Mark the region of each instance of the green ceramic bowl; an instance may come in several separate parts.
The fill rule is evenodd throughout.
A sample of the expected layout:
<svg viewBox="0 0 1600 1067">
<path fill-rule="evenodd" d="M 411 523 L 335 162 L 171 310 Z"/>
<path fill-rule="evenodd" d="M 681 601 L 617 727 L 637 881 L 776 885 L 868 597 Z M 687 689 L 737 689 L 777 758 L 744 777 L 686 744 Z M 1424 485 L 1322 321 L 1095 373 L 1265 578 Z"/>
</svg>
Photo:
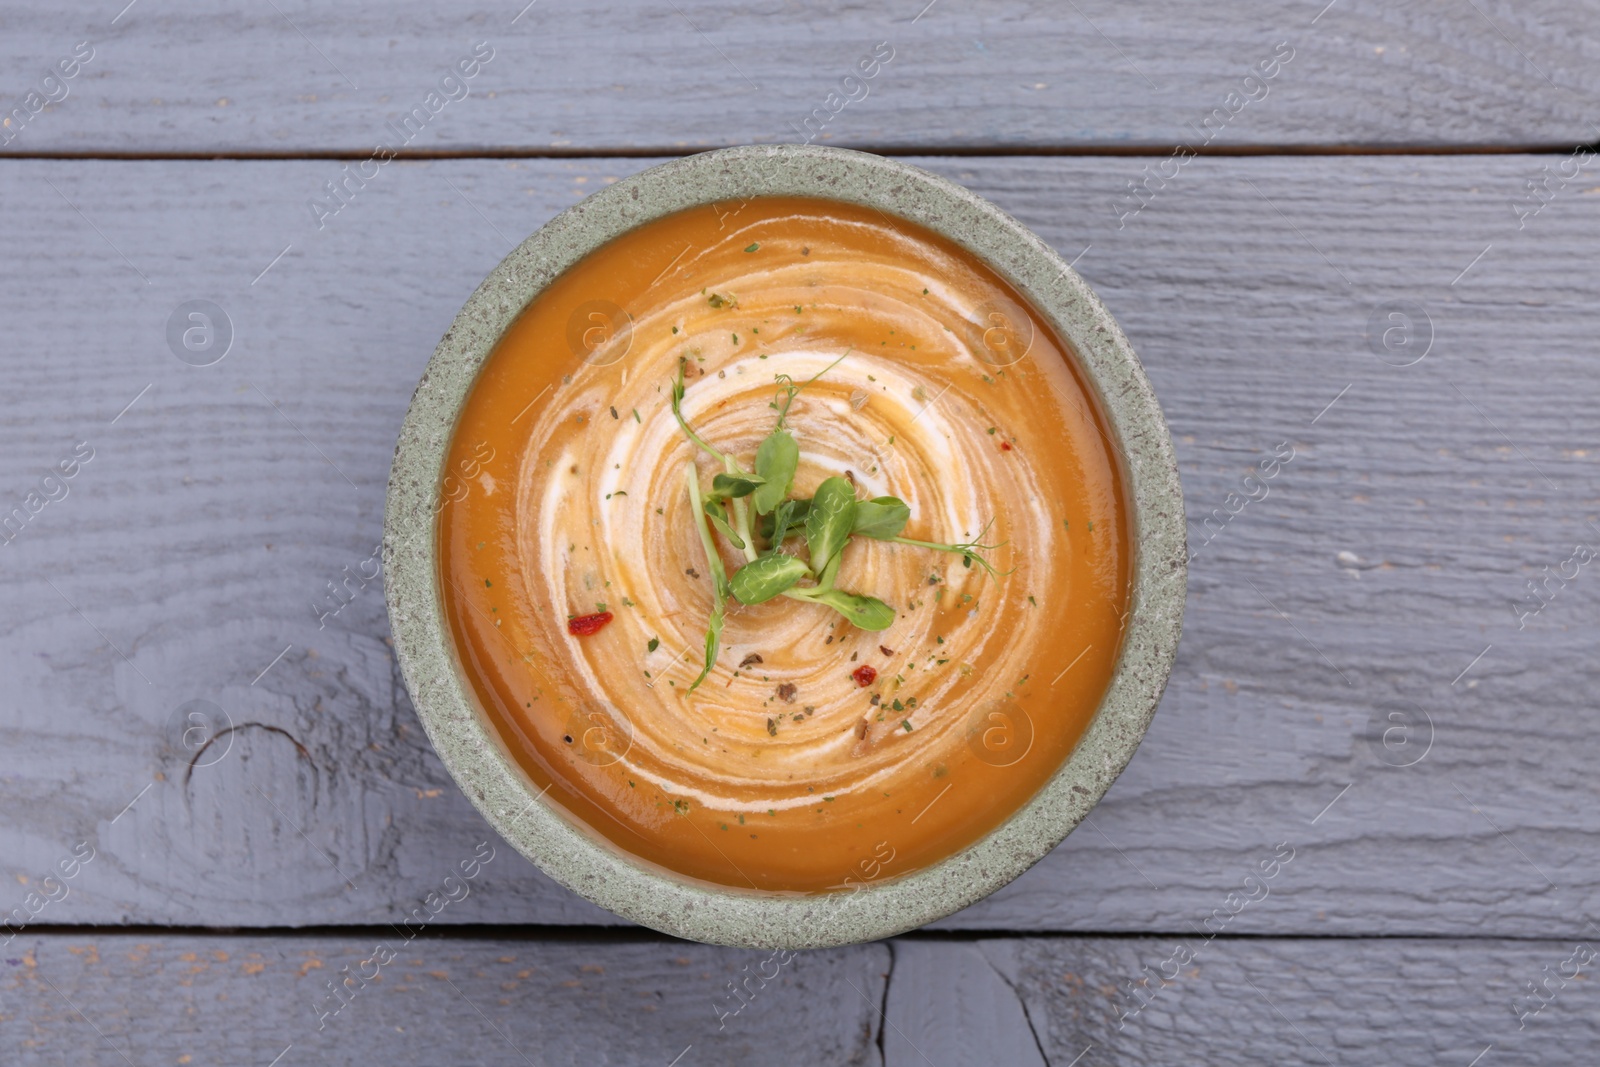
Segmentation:
<svg viewBox="0 0 1600 1067">
<path fill-rule="evenodd" d="M 1132 757 L 1154 713 L 1176 653 L 1186 588 L 1186 527 L 1175 457 L 1159 404 L 1128 341 L 1091 289 L 1044 242 L 991 203 L 938 176 L 893 160 L 829 147 L 778 145 L 734 148 L 675 160 L 620 181 L 563 212 L 509 254 L 469 298 L 430 360 L 402 425 L 388 486 L 383 557 L 386 595 L 400 668 L 418 713 L 444 764 L 496 830 L 558 883 L 627 919 L 681 937 L 716 944 L 793 948 L 832 946 L 886 937 L 949 915 L 1017 878 L 1075 828 Z M 451 431 L 479 370 L 511 322 L 548 283 L 592 251 L 642 223 L 698 205 L 765 195 L 820 197 L 871 206 L 941 233 L 981 259 L 1022 293 L 1074 352 L 1121 453 L 1132 526 L 1132 609 L 1116 671 L 1091 724 L 1073 754 L 1033 799 L 985 837 L 942 862 L 911 874 L 870 883 L 849 894 L 766 894 L 687 881 L 632 860 L 537 799 L 537 791 L 497 741 L 463 679 L 441 602 L 434 517 Z"/>
</svg>

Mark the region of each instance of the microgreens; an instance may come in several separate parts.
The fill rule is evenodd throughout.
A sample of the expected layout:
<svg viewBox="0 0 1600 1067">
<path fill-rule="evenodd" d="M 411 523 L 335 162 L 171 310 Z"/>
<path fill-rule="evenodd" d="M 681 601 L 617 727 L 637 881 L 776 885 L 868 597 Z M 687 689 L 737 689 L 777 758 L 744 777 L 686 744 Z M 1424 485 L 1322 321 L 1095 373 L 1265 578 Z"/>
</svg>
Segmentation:
<svg viewBox="0 0 1600 1067">
<path fill-rule="evenodd" d="M 853 536 L 960 554 L 965 567 L 976 560 L 991 577 L 999 574 L 981 553 L 1002 547 L 975 540 L 948 545 L 900 536 L 912 516 L 908 504 L 892 495 L 857 501 L 854 483 L 837 475 L 824 480 L 809 499 L 789 497 L 799 462 L 799 445 L 787 428 L 788 412 L 799 393 L 848 356 L 848 352 L 799 386 L 786 373 L 774 376 L 780 390 L 769 406 L 777 412 L 774 429 L 757 447 L 753 472 L 745 470 L 732 455 L 716 449 L 696 432 L 682 413 L 685 361 L 681 359 L 671 390 L 671 412 L 688 439 L 724 469 L 714 475 L 709 493 L 704 492 L 693 458 L 685 467 L 689 501 L 714 584 L 713 607 L 706 631 L 704 664 L 689 691 L 699 687 L 716 663 L 729 598 L 752 606 L 782 596 L 831 608 L 863 631 L 883 631 L 895 623 L 896 610 L 877 598 L 836 588 L 835 583 L 846 547 Z M 713 525 L 746 559 L 729 578 L 712 531 Z M 806 560 L 782 551 L 786 538 L 803 533 L 809 555 Z M 767 542 L 764 550 L 758 547 L 757 534 Z"/>
</svg>

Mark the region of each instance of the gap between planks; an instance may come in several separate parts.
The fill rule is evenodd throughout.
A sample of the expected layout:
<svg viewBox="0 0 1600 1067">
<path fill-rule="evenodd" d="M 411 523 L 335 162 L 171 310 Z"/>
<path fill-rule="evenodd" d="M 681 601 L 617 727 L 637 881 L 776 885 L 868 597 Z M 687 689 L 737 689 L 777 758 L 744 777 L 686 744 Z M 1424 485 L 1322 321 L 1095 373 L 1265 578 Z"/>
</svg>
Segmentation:
<svg viewBox="0 0 1600 1067">
<path fill-rule="evenodd" d="M 396 929 L 391 923 L 291 927 L 275 926 L 116 925 L 112 924 L 31 924 L 18 933 L 41 937 L 90 937 L 103 934 L 157 937 L 183 937 L 304 939 L 342 937 L 357 939 L 385 936 Z M 533 925 L 461 924 L 433 926 L 416 941 L 489 942 L 535 941 L 598 944 L 680 944 L 682 939 L 644 927 L 616 925 Z M 893 941 L 964 943 L 999 940 L 1056 941 L 1147 941 L 1192 936 L 1192 930 L 1173 929 L 1125 930 L 1048 930 L 998 927 L 979 929 L 914 929 L 871 944 Z M 1218 934 L 1208 940 L 1219 942 L 1377 942 L 1404 941 L 1542 943 L 1568 941 L 1567 937 L 1548 935 L 1415 932 L 1296 934 L 1242 932 Z"/>
</svg>

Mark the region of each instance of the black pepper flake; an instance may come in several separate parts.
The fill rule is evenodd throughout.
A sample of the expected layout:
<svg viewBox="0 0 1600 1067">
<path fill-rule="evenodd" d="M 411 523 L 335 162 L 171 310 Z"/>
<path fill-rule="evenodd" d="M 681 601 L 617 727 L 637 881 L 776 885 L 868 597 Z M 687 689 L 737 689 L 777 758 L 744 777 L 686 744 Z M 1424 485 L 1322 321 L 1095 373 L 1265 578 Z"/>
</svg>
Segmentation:
<svg viewBox="0 0 1600 1067">
<path fill-rule="evenodd" d="M 619 419 L 618 413 L 615 407 L 611 406 L 609 409 L 611 415 L 614 420 Z"/>
<path fill-rule="evenodd" d="M 766 723 L 767 731 L 773 737 L 777 736 L 777 720 L 774 718 L 768 718 Z"/>
<path fill-rule="evenodd" d="M 689 576 L 698 579 L 700 576 L 698 572 L 692 567 L 688 567 L 684 572 Z"/>
<path fill-rule="evenodd" d="M 891 657 L 895 655 L 894 651 L 885 646 L 880 645 L 879 650 L 885 657 Z"/>
<path fill-rule="evenodd" d="M 858 657 L 858 652 L 853 652 L 850 658 L 850 662 L 855 662 Z"/>
<path fill-rule="evenodd" d="M 778 697 L 788 703 L 793 703 L 797 692 L 797 686 L 793 683 L 786 682 L 777 687 L 776 693 Z"/>
<path fill-rule="evenodd" d="M 755 664 L 759 664 L 763 662 L 763 657 L 758 653 L 750 653 L 743 658 L 739 665 L 740 670 L 745 669 Z"/>
</svg>

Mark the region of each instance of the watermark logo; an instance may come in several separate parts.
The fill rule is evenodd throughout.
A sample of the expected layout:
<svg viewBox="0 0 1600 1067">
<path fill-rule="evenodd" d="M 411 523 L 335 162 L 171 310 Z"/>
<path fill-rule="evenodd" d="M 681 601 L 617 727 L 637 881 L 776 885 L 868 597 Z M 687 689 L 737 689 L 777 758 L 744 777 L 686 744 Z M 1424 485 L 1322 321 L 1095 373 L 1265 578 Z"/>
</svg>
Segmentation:
<svg viewBox="0 0 1600 1067">
<path fill-rule="evenodd" d="M 871 91 L 868 82 L 879 74 L 882 67 L 893 60 L 896 52 L 890 42 L 882 41 L 873 46 L 870 52 L 859 60 L 852 72 L 838 79 L 838 89 L 829 91 L 820 107 L 814 108 L 802 122 L 803 128 L 789 123 L 805 144 L 811 144 L 839 114 L 852 103 L 864 101 Z"/>
<path fill-rule="evenodd" d="M 71 453 L 63 458 L 52 468 L 48 468 L 17 505 L 6 511 L 0 510 L 0 547 L 10 544 L 32 520 L 51 503 L 65 499 L 70 493 L 70 482 L 95 455 L 93 447 L 86 441 L 80 441 L 74 447 Z"/>
<path fill-rule="evenodd" d="M 1366 742 L 1373 756 L 1383 765 L 1399 768 L 1411 767 L 1421 762 L 1430 752 L 1435 737 L 1434 725 L 1430 715 L 1419 707 L 1391 710 L 1383 716 L 1370 718 L 1366 734 Z"/>
<path fill-rule="evenodd" d="M 1367 321 L 1366 336 L 1369 348 L 1379 360 L 1393 367 L 1408 367 L 1419 362 L 1428 355 L 1434 340 L 1434 326 L 1426 310 L 1417 304 L 1403 301 L 1382 304 L 1373 310 Z"/>
<path fill-rule="evenodd" d="M 1034 323 L 1031 317 L 1012 307 L 986 302 L 979 307 L 972 323 L 973 349 L 983 362 L 992 366 L 1002 367 L 1013 365 L 1027 356 L 1035 339 Z"/>
<path fill-rule="evenodd" d="M 632 332 L 632 320 L 620 306 L 609 300 L 599 299 L 587 301 L 577 306 L 569 317 L 567 327 L 567 341 L 573 354 L 592 366 L 607 366 L 615 363 L 624 357 L 631 346 Z"/>
<path fill-rule="evenodd" d="M 75 45 L 70 55 L 58 59 L 53 69 L 48 69 L 41 79 L 25 93 L 20 102 L 8 112 L 0 115 L 0 146 L 9 145 L 34 118 L 42 113 L 47 105 L 62 103 L 71 93 L 70 83 L 95 56 L 95 49 L 89 41 L 81 41 Z"/>
<path fill-rule="evenodd" d="M 1526 591 L 1521 601 L 1511 604 L 1513 612 L 1517 618 L 1519 631 L 1524 629 L 1528 620 L 1537 616 L 1572 582 L 1579 576 L 1582 567 L 1596 559 L 1597 551 L 1593 546 L 1578 544 L 1566 559 L 1557 564 L 1553 573 L 1550 565 L 1544 566 L 1541 578 L 1529 579 L 1526 584 Z"/>
<path fill-rule="evenodd" d="M 592 704 L 574 711 L 566 723 L 562 739 L 576 757 L 599 768 L 610 766 L 622 759 L 631 748 L 633 741 L 633 728 L 627 717 L 611 705 Z"/>
<path fill-rule="evenodd" d="M 1012 700 L 1003 698 L 982 704 L 969 716 L 966 726 L 967 745 L 971 752 L 982 762 L 994 767 L 1008 767 L 1016 764 L 1026 757 L 1034 741 L 1034 725 L 1026 710 Z"/>
<path fill-rule="evenodd" d="M 231 319 L 223 308 L 210 300 L 191 300 L 178 305 L 169 315 L 166 325 L 166 337 L 169 348 L 176 357 L 190 366 L 201 367 L 211 366 L 221 361 L 229 353 L 234 335 Z"/>
<path fill-rule="evenodd" d="M 474 45 L 470 54 L 459 59 L 436 80 L 435 87 L 396 119 L 389 119 L 385 125 L 386 134 L 392 136 L 399 148 L 386 143 L 378 144 L 369 155 L 353 165 L 344 164 L 337 179 L 326 181 L 323 186 L 323 199 L 311 198 L 306 202 L 319 231 L 327 228 L 327 220 L 337 215 L 380 175 L 383 167 L 393 160 L 452 102 L 464 100 L 470 93 L 469 83 L 495 57 L 495 50 L 486 40 Z"/>
<path fill-rule="evenodd" d="M 203 699 L 192 699 L 173 711 L 166 722 L 164 736 L 170 749 L 188 758 L 191 769 L 214 765 L 226 757 L 232 748 L 234 724 L 230 715 L 216 703 Z"/>
</svg>

